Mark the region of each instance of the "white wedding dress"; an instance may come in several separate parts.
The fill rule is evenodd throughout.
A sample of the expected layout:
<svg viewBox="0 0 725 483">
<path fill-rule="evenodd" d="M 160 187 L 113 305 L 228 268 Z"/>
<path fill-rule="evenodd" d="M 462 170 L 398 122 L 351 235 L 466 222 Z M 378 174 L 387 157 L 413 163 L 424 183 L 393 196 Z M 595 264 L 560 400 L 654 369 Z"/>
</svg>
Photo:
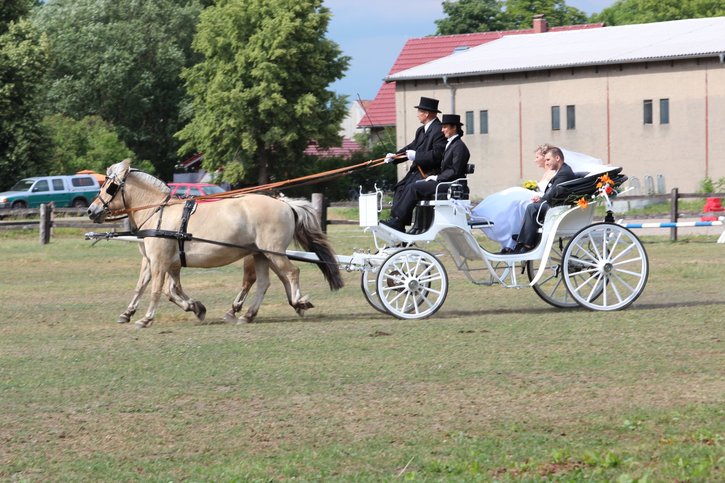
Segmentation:
<svg viewBox="0 0 725 483">
<path fill-rule="evenodd" d="M 488 196 L 471 211 L 471 222 L 492 222 L 493 225 L 480 227 L 488 238 L 500 244 L 502 249 L 515 247 L 516 243 L 511 236 L 519 233 L 523 222 L 523 217 L 527 206 L 531 203 L 531 199 L 537 192 L 520 187 L 512 187 Z M 562 149 L 566 163 L 571 167 L 574 172 L 582 172 L 591 173 L 601 171 L 603 160 L 584 154 Z M 539 185 L 540 189 L 545 187 Z"/>
</svg>

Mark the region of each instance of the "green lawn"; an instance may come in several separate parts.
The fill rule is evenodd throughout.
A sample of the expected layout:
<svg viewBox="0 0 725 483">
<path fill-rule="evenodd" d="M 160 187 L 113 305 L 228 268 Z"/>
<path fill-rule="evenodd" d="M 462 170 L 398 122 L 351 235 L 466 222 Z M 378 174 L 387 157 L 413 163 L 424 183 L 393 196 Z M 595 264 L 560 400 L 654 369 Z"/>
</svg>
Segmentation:
<svg viewBox="0 0 725 483">
<path fill-rule="evenodd" d="M 421 321 L 398 321 L 369 308 L 359 289 L 359 273 L 344 273 L 347 287 L 332 294 L 315 266 L 302 265 L 302 287 L 316 306 L 301 320 L 287 304 L 281 284 L 275 279 L 254 325 L 198 324 L 194 316 L 163 300 L 152 328 L 141 330 L 114 322 L 129 302 L 140 262 L 136 246 L 122 242 L 102 242 L 93 247 L 72 230 L 59 231 L 50 245 L 39 246 L 36 233 L 2 235 L 3 271 L 0 290 L 0 479 L 12 481 L 248 481 L 293 480 L 384 481 L 725 481 L 725 255 L 714 237 L 687 237 L 674 244 L 661 237 L 644 239 L 652 270 L 644 293 L 628 310 L 607 313 L 556 309 L 547 305 L 532 291 L 470 285 L 443 255 L 452 283 L 446 303 L 433 318 Z M 240 264 L 219 269 L 183 271 L 184 290 L 207 305 L 207 322 L 215 322 L 227 311 L 241 283 Z M 370 238 L 354 226 L 333 226 L 330 237 L 341 254 L 370 246 Z"/>
</svg>

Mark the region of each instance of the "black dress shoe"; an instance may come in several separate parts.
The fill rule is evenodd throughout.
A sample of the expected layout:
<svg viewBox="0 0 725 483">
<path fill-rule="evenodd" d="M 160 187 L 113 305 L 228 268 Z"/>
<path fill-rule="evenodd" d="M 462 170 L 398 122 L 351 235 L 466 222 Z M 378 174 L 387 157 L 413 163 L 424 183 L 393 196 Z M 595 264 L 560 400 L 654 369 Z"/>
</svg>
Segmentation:
<svg viewBox="0 0 725 483">
<path fill-rule="evenodd" d="M 405 228 L 403 224 L 399 221 L 399 219 L 395 217 L 392 217 L 386 220 L 381 220 L 380 223 L 381 224 L 388 226 L 388 227 L 398 231 L 404 232 Z"/>
<path fill-rule="evenodd" d="M 512 254 L 521 254 L 526 253 L 532 250 L 532 247 L 528 247 L 523 244 L 519 243 L 519 245 L 518 243 L 514 249 L 513 248 Z"/>
</svg>

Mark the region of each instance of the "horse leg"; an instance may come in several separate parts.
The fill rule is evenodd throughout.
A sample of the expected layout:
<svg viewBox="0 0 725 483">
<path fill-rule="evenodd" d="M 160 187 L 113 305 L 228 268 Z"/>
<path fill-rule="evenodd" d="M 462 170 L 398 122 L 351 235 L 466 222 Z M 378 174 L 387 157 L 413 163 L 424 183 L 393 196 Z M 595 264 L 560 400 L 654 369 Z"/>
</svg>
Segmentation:
<svg viewBox="0 0 725 483">
<path fill-rule="evenodd" d="M 270 285 L 269 274 L 269 262 L 265 256 L 260 254 L 254 254 L 254 267 L 256 275 L 257 287 L 254 299 L 244 316 L 240 317 L 237 321 L 239 323 L 251 323 L 255 318 L 262 303 L 264 296 Z"/>
<path fill-rule="evenodd" d="M 151 299 L 146 313 L 143 318 L 136 321 L 135 324 L 138 328 L 145 328 L 150 326 L 153 322 L 153 321 L 163 286 L 166 280 L 166 271 L 161 269 L 158 262 L 154 263 L 151 259 L 149 262 L 151 281 Z"/>
<path fill-rule="evenodd" d="M 173 269 L 168 272 L 167 276 L 169 281 L 168 286 L 168 294 L 169 300 L 176 304 L 185 311 L 193 311 L 197 317 L 199 321 L 204 321 L 206 313 L 206 307 L 199 301 L 194 300 L 184 292 L 180 280 L 180 269 Z"/>
<path fill-rule="evenodd" d="M 269 254 L 272 268 L 284 285 L 287 295 L 289 304 L 293 307 L 299 316 L 304 316 L 305 310 L 315 307 L 309 300 L 307 296 L 302 296 L 299 280 L 300 269 L 292 264 L 286 256 Z"/>
<path fill-rule="evenodd" d="M 237 322 L 236 314 L 241 311 L 244 302 L 253 285 L 256 281 L 256 274 L 254 256 L 248 256 L 243 259 L 243 282 L 242 289 L 235 299 L 230 310 L 224 315 L 223 320 L 228 323 L 232 323 Z"/>
<path fill-rule="evenodd" d="M 134 294 L 126 310 L 121 314 L 116 322 L 121 324 L 130 322 L 130 318 L 134 315 L 138 307 L 141 298 L 151 278 L 151 272 L 148 258 L 144 255 L 142 258 L 142 262 L 139 277 L 134 292 Z"/>
</svg>

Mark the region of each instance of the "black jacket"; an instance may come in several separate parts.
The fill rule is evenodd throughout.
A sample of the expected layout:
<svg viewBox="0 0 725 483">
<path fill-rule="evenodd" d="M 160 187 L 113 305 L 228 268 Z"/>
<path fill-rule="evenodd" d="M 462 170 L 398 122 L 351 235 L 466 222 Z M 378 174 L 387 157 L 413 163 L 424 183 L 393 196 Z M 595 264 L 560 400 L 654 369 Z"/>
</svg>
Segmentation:
<svg viewBox="0 0 725 483">
<path fill-rule="evenodd" d="M 556 188 L 558 184 L 578 178 L 577 177 L 570 166 L 565 163 L 563 163 L 561 167 L 549 182 L 541 199 L 553 205 L 552 200 L 558 196 L 558 192 Z"/>
<path fill-rule="evenodd" d="M 443 158 L 443 154 L 447 141 L 442 132 L 442 123 L 436 118 L 431 123 L 426 131 L 422 125 L 417 129 L 414 140 L 411 143 L 397 151 L 397 154 L 404 154 L 408 150 L 416 150 L 415 161 L 412 162 L 409 173 L 413 172 L 418 173 L 417 165 L 422 169 L 426 176 L 436 174 L 440 171 L 441 162 Z M 405 160 L 396 160 L 397 164 Z"/>
<path fill-rule="evenodd" d="M 452 181 L 466 176 L 468 162 L 470 158 L 470 152 L 460 136 L 455 138 L 444 152 L 440 173 L 437 179 L 437 183 Z"/>
</svg>

